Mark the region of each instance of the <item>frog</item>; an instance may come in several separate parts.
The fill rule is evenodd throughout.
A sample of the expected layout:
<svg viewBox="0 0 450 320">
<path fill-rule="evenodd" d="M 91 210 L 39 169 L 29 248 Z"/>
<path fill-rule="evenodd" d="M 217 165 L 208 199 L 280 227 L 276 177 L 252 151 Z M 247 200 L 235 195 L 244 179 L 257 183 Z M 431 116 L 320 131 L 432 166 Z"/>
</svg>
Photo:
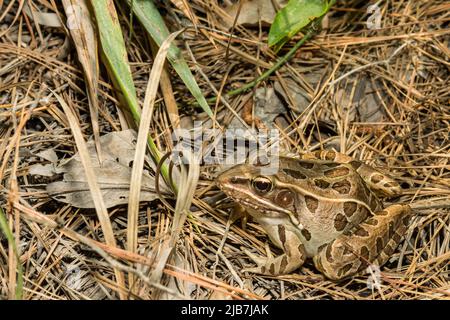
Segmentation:
<svg viewBox="0 0 450 320">
<path fill-rule="evenodd" d="M 288 156 L 279 156 L 277 170 L 269 174 L 263 170 L 267 163 L 250 164 L 246 163 L 236 165 L 219 174 L 216 180 L 218 187 L 256 221 L 267 234 L 271 242 L 284 253 L 275 257 L 271 254 L 261 256 L 244 249 L 245 254 L 258 266 L 243 269 L 242 271 L 272 276 L 289 274 L 300 268 L 307 259 L 312 259 L 315 268 L 330 280 L 339 281 L 365 272 L 368 266 L 376 265 L 380 267 L 386 263 L 392 255 L 408 229 L 412 212 L 408 204 L 399 204 L 383 205 L 383 200 L 402 195 L 402 189 L 399 183 L 382 171 L 344 154 L 330 150 L 319 150 L 296 157 Z"/>
</svg>

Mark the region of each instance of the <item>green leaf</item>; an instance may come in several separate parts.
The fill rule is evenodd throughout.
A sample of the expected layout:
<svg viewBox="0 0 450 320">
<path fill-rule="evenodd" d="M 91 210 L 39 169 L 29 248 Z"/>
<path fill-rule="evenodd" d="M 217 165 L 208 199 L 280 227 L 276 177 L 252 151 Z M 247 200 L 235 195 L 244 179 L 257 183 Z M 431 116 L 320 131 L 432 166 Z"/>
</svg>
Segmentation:
<svg viewBox="0 0 450 320">
<path fill-rule="evenodd" d="M 14 236 L 9 227 L 7 221 L 6 216 L 2 208 L 0 206 L 0 232 L 3 232 L 6 237 L 8 242 L 12 247 L 15 256 L 17 261 L 17 284 L 15 292 L 15 298 L 20 301 L 23 297 L 23 270 L 22 266 L 20 262 L 20 257 L 16 246 L 16 242 Z"/>
<path fill-rule="evenodd" d="M 128 2 L 131 6 L 134 13 L 148 33 L 159 47 L 170 34 L 170 33 L 163 19 L 152 0 L 129 0 Z M 214 116 L 196 81 L 181 53 L 180 49 L 173 44 L 171 44 L 168 53 L 167 58 L 186 86 L 202 108 L 210 117 Z"/>
<path fill-rule="evenodd" d="M 128 60 L 127 51 L 119 21 L 113 0 L 91 0 L 92 7 L 96 17 L 102 50 L 103 60 L 113 81 L 114 85 L 121 90 L 124 99 L 136 123 L 139 124 L 141 111 L 136 94 L 136 90 L 134 84 Z M 160 152 L 149 134 L 147 141 L 150 151 L 157 164 L 161 157 Z M 162 172 L 165 179 L 168 179 L 168 172 L 167 165 L 163 163 Z"/>
<path fill-rule="evenodd" d="M 136 91 L 128 61 L 127 51 L 124 41 L 122 32 L 114 5 L 112 0 L 102 1 L 91 0 L 97 22 L 103 57 L 102 61 L 106 64 L 109 73 L 115 84 L 119 87 L 128 106 L 134 118 L 138 123 L 140 116 L 140 107 L 136 95 Z"/>
<path fill-rule="evenodd" d="M 268 40 L 269 46 L 275 46 L 279 49 L 291 38 L 311 22 L 327 13 L 332 4 L 325 0 L 290 0 L 286 6 L 278 12 L 270 29 Z"/>
</svg>

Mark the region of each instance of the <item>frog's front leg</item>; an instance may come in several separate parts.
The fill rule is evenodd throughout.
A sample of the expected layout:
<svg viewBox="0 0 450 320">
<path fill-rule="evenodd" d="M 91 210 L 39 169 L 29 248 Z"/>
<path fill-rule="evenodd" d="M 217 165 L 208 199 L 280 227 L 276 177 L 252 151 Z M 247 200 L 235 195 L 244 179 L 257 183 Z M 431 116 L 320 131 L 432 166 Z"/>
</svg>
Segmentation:
<svg viewBox="0 0 450 320">
<path fill-rule="evenodd" d="M 282 255 L 275 257 L 270 256 L 266 257 L 258 256 L 246 250 L 243 251 L 258 265 L 257 267 L 244 269 L 243 271 L 268 275 L 274 275 L 287 274 L 299 268 L 304 262 L 306 258 L 306 254 L 305 249 L 299 238 L 294 232 L 289 230 L 285 226 L 281 225 L 267 225 L 263 226 L 266 231 L 269 235 L 273 243 L 282 248 L 284 252 Z"/>
<path fill-rule="evenodd" d="M 333 280 L 340 280 L 358 273 L 366 269 L 369 264 L 383 265 L 393 253 L 407 229 L 411 215 L 411 208 L 407 205 L 393 205 L 381 211 L 380 210 L 360 224 L 337 238 L 330 243 L 325 245 L 320 248 L 318 254 L 313 258 L 315 266 L 319 270 L 327 277 Z"/>
</svg>

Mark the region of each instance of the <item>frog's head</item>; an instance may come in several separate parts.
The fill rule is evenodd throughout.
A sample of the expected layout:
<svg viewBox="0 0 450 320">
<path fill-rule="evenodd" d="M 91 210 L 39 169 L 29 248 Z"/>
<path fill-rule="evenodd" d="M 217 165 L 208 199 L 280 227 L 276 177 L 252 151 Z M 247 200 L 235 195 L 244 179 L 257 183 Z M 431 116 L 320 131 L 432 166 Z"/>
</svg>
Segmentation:
<svg viewBox="0 0 450 320">
<path fill-rule="evenodd" d="M 300 224 L 296 216 L 295 204 L 296 200 L 296 196 L 295 191 L 290 188 L 288 184 L 283 183 L 278 177 L 276 173 L 269 175 L 261 167 L 248 164 L 240 164 L 229 169 L 221 173 L 218 177 L 216 183 L 222 190 L 226 194 L 236 202 L 243 206 L 249 213 L 256 218 L 265 219 L 290 219 L 295 226 L 299 226 Z"/>
</svg>

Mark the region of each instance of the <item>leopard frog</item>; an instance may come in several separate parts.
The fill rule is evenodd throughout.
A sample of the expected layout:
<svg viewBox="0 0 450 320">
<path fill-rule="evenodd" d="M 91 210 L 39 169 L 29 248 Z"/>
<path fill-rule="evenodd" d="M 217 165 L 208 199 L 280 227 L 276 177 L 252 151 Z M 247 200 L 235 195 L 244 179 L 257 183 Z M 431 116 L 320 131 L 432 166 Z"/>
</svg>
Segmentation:
<svg viewBox="0 0 450 320">
<path fill-rule="evenodd" d="M 334 280 L 340 280 L 362 272 L 370 264 L 382 265 L 390 258 L 408 227 L 411 210 L 408 205 L 397 204 L 383 208 L 380 198 L 396 196 L 402 192 L 398 183 L 383 173 L 367 165 L 348 156 L 332 151 L 320 151 L 304 155 L 300 158 L 280 157 L 277 171 L 271 175 L 262 175 L 261 165 L 240 164 L 220 174 L 217 180 L 218 186 L 260 224 L 267 233 L 273 244 L 283 250 L 283 254 L 276 257 L 270 256 L 266 257 L 258 256 L 248 251 L 244 252 L 258 265 L 245 271 L 269 275 L 277 275 L 290 273 L 302 266 L 306 258 L 312 258 L 316 268 L 328 278 Z"/>
</svg>

